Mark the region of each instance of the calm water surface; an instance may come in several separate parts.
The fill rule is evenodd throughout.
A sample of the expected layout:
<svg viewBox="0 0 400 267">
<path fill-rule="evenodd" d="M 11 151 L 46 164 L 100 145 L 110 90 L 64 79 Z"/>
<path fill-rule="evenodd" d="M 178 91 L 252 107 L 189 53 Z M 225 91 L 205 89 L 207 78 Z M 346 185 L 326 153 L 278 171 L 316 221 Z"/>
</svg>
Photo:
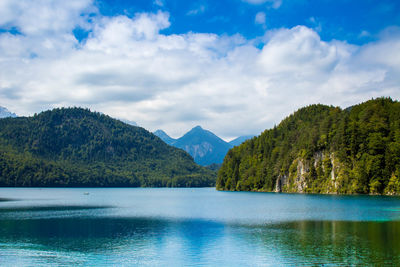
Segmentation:
<svg viewBox="0 0 400 267">
<path fill-rule="evenodd" d="M 400 266 L 400 198 L 375 196 L 338 196 L 234 192 L 217 192 L 214 188 L 198 189 L 136 189 L 108 188 L 104 189 L 82 188 L 76 189 L 0 188 L 0 266 L 13 266 L 107 265 L 192 266 L 217 266 L 338 265 L 387 265 Z"/>
</svg>

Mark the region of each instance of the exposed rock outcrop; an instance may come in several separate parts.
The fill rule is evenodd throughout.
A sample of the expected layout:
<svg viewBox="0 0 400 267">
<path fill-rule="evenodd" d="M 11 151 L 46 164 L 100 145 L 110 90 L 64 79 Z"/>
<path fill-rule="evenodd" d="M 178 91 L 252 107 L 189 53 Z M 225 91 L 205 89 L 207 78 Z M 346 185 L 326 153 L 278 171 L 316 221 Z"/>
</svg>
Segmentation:
<svg viewBox="0 0 400 267">
<path fill-rule="evenodd" d="M 275 184 L 275 192 L 290 192 L 305 193 L 314 186 L 321 187 L 321 184 L 312 184 L 315 183 L 327 183 L 321 188 L 325 188 L 324 193 L 329 193 L 336 192 L 338 188 L 338 184 L 337 177 L 340 170 L 340 165 L 334 153 L 320 151 L 315 153 L 311 159 L 298 158 L 294 160 L 288 173 L 277 177 Z M 317 172 L 328 179 L 320 181 L 313 179 Z"/>
</svg>

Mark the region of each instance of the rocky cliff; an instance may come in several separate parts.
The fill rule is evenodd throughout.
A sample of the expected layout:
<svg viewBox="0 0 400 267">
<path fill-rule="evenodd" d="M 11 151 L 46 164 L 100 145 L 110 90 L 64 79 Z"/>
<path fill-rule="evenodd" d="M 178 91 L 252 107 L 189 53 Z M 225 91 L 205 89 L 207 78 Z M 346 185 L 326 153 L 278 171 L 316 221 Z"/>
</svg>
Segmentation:
<svg viewBox="0 0 400 267">
<path fill-rule="evenodd" d="M 321 188 L 321 193 L 329 193 L 338 191 L 340 178 L 338 178 L 340 171 L 340 164 L 337 159 L 335 159 L 334 153 L 324 152 L 316 152 L 311 159 L 298 158 L 294 160 L 289 169 L 288 175 L 281 175 L 276 179 L 274 192 L 295 192 L 300 193 L 315 192 L 317 188 Z M 324 179 L 317 180 L 316 177 L 323 177 Z"/>
</svg>

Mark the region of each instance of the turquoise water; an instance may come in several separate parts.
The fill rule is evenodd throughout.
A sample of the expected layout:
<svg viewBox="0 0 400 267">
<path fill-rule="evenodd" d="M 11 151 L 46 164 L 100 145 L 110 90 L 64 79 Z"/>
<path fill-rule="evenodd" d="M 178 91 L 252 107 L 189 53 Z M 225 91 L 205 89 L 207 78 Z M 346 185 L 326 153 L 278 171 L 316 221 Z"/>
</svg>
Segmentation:
<svg viewBox="0 0 400 267">
<path fill-rule="evenodd" d="M 318 265 L 400 265 L 400 198 L 376 196 L 342 196 L 233 192 L 219 192 L 212 188 L 199 189 L 87 188 L 72 189 L 0 188 L 0 266 L 41 266 L 84 265 L 99 266 L 103 265 L 126 266 L 136 265 L 161 266 L 266 266 L 289 265 L 303 266 Z"/>
</svg>

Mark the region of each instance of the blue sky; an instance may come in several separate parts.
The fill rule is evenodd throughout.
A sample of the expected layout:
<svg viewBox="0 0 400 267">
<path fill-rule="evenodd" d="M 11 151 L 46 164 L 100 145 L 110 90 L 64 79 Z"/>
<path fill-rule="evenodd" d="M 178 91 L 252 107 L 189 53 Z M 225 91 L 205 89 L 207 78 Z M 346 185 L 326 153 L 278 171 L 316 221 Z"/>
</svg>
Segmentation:
<svg viewBox="0 0 400 267">
<path fill-rule="evenodd" d="M 250 1 L 230 0 L 211 1 L 207 0 L 196 1 L 174 0 L 161 0 L 157 1 L 141 0 L 130 1 L 122 0 L 96 1 L 100 13 L 107 16 L 124 15 L 131 17 L 140 12 L 154 12 L 161 10 L 171 13 L 171 26 L 162 32 L 168 34 L 175 33 L 179 34 L 188 32 L 213 33 L 220 35 L 224 34 L 231 35 L 238 33 L 249 39 L 263 35 L 265 29 L 290 28 L 301 25 L 316 29 L 320 34 L 322 40 L 327 41 L 334 39 L 346 41 L 350 43 L 361 44 L 376 40 L 381 31 L 388 27 L 400 25 L 400 1 L 392 0 L 294 0 L 271 1 L 255 0 Z M 265 15 L 265 23 L 255 23 L 255 16 L 262 11 Z"/>
<path fill-rule="evenodd" d="M 400 1 L 349 0 L 222 0 L 218 1 L 148 0 L 125 1 L 119 0 L 18 0 L 1 0 L 0 5 L 0 105 L 20 115 L 27 115 L 60 106 L 83 106 L 126 120 L 134 121 L 151 131 L 161 128 L 174 137 L 178 137 L 196 125 L 201 125 L 226 139 L 230 139 L 240 135 L 259 134 L 299 108 L 309 104 L 320 103 L 345 107 L 376 97 L 387 96 L 400 99 Z"/>
</svg>

